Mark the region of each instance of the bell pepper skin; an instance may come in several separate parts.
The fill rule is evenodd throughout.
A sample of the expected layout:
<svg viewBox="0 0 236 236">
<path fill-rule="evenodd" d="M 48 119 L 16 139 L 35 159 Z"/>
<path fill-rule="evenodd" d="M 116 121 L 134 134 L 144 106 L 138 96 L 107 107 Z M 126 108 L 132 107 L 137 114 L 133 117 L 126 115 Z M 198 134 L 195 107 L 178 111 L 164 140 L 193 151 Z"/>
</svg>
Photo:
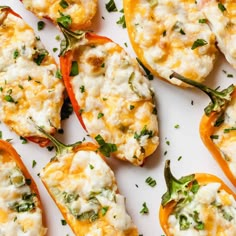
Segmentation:
<svg viewBox="0 0 236 236">
<path fill-rule="evenodd" d="M 37 134 L 32 128 L 27 126 L 27 120 L 29 116 L 33 116 L 36 114 L 34 113 L 29 114 L 29 110 L 36 108 L 33 106 L 37 103 L 40 107 L 40 100 L 43 96 L 44 102 L 48 99 L 48 101 L 55 98 L 53 93 L 48 96 L 45 94 L 47 89 L 53 89 L 57 92 L 61 99 L 60 101 L 56 100 L 53 104 L 49 102 L 48 103 L 53 112 L 53 113 L 47 115 L 49 118 L 51 123 L 49 129 L 47 131 L 53 134 L 60 128 L 60 109 L 62 108 L 64 84 L 57 78 L 49 76 L 56 73 L 56 62 L 48 53 L 43 46 L 34 42 L 27 44 L 27 39 L 19 39 L 19 44 L 23 44 L 30 48 L 31 44 L 35 43 L 35 47 L 32 50 L 32 55 L 30 55 L 25 59 L 24 55 L 21 51 L 21 47 L 16 44 L 12 45 L 15 42 L 4 40 L 6 32 L 4 31 L 4 27 L 1 27 L 1 34 L 4 42 L 7 42 L 5 47 L 9 47 L 11 50 L 15 49 L 16 55 L 15 62 L 11 62 L 10 58 L 6 57 L 6 71 L 1 72 L 1 79 L 3 80 L 5 75 L 8 71 L 7 66 L 16 63 L 16 68 L 18 67 L 23 70 L 22 75 L 14 77 L 14 82 L 8 83 L 3 85 L 1 80 L 1 86 L 4 93 L 1 98 L 2 100 L 3 108 L 2 121 L 20 136 L 30 141 L 39 144 L 42 148 L 48 145 L 50 141 L 44 137 Z M 9 20 L 12 24 L 8 24 L 9 29 L 6 31 L 12 32 L 13 24 L 17 24 L 17 20 L 14 18 L 10 18 L 11 15 L 15 16 L 21 19 L 23 18 L 8 6 L 0 6 L 0 12 L 2 13 L 1 26 L 2 21 Z M 36 69 L 42 71 L 42 75 L 45 68 L 49 65 L 51 65 L 53 69 L 47 69 L 48 79 L 51 79 L 51 84 L 45 86 L 45 85 L 41 79 L 40 74 L 32 75 L 31 68 L 27 67 L 28 63 L 33 63 L 36 65 Z M 14 92 L 17 91 L 19 101 L 14 103 L 15 108 L 7 108 L 6 101 L 4 98 L 5 91 L 12 91 L 12 96 L 14 96 Z M 24 27 L 24 31 L 28 31 L 30 36 L 34 35 L 32 28 L 22 21 L 21 27 Z M 41 61 L 37 61 L 34 54 L 38 51 L 42 50 L 42 55 L 43 57 Z M 22 60 L 28 60 L 26 62 L 19 65 L 17 63 L 17 59 L 21 57 Z M 40 92 L 36 92 L 33 97 L 32 86 L 36 91 L 40 85 L 41 87 Z M 15 30 L 13 40 L 17 37 L 22 32 Z M 19 79 L 18 85 L 17 86 L 13 83 Z M 44 116 L 46 114 L 40 114 L 40 116 Z M 19 86 L 21 90 L 19 93 Z M 37 78 L 36 82 L 33 81 Z M 14 26 L 18 28 L 18 25 Z M 38 58 L 40 57 L 40 52 Z"/>
<path fill-rule="evenodd" d="M 61 69 L 64 82 L 66 88 L 75 112 L 82 126 L 99 145 L 105 144 L 110 150 L 104 155 L 114 157 L 128 161 L 135 165 L 142 165 L 146 157 L 150 156 L 155 150 L 159 144 L 158 131 L 158 124 L 154 98 L 154 93 L 150 83 L 140 70 L 138 63 L 130 58 L 121 47 L 110 40 L 110 39 L 87 32 L 74 32 L 70 31 L 61 25 L 59 25 L 65 37 L 66 42 L 61 49 L 60 58 Z M 73 63 L 77 64 L 78 70 L 76 75 L 71 75 L 73 68 Z"/>
<path fill-rule="evenodd" d="M 23 175 L 25 180 L 26 180 L 30 181 L 29 188 L 30 186 L 31 193 L 35 194 L 36 197 L 32 198 L 35 205 L 35 208 L 29 211 L 34 211 L 36 210 L 41 213 L 42 220 L 41 223 L 41 230 L 38 235 L 41 236 L 46 235 L 46 228 L 44 228 L 45 222 L 45 217 L 43 209 L 41 204 L 40 197 L 37 187 L 33 179 L 22 161 L 20 156 L 9 142 L 2 140 L 0 140 L 0 148 L 1 158 L 0 163 L 4 164 L 9 163 L 9 167 L 11 162 L 15 163 L 15 168 L 19 169 L 20 171 Z M 16 194 L 16 195 L 21 193 L 19 189 Z M 14 193 L 14 189 L 12 187 L 12 193 Z M 22 184 L 23 188 L 26 183 L 25 183 L 23 186 Z M 20 186 L 17 187 L 20 188 Z M 26 190 L 27 189 L 23 190 L 26 191 Z M 5 180 L 0 180 L 3 181 Z M 38 227 L 40 226 L 39 224 Z"/>
<path fill-rule="evenodd" d="M 40 171 L 40 177 L 45 187 L 75 234 L 78 236 L 83 236 L 89 234 L 94 235 L 98 232 L 105 236 L 110 235 L 138 236 L 138 232 L 130 217 L 125 211 L 124 198 L 119 194 L 113 172 L 105 162 L 105 157 L 99 151 L 99 147 L 92 143 L 86 143 L 80 142 L 70 145 L 65 145 L 47 133 L 40 127 L 37 128 L 52 141 L 56 148 L 56 154 L 46 166 Z M 113 219 L 113 214 L 117 215 Z"/>
<path fill-rule="evenodd" d="M 171 236 L 175 235 L 170 232 L 170 226 L 168 222 L 169 217 L 175 212 L 176 216 L 178 213 L 176 211 L 179 204 L 183 203 L 188 197 L 188 192 L 193 192 L 193 194 L 196 194 L 200 188 L 209 184 L 213 184 L 217 183 L 220 184 L 219 191 L 224 191 L 228 194 L 232 195 L 232 196 L 236 202 L 236 196 L 235 192 L 230 189 L 221 179 L 214 175 L 206 173 L 198 173 L 182 177 L 180 179 L 176 179 L 172 174 L 170 168 L 170 162 L 171 161 L 167 160 L 165 166 L 165 178 L 167 186 L 167 191 L 162 197 L 162 203 L 159 210 L 159 218 L 161 226 L 166 236 Z M 211 223 L 215 220 L 212 218 L 211 220 L 206 222 L 202 230 L 206 229 L 206 230 L 210 228 Z M 183 209 L 188 203 L 182 206 Z M 186 198 L 182 198 L 183 196 L 183 192 Z M 194 207 L 197 208 L 197 206 Z M 200 224 L 200 219 L 199 221 Z"/>
<path fill-rule="evenodd" d="M 233 113 L 227 114 L 227 111 L 231 105 L 232 108 L 236 97 L 236 90 L 234 85 L 231 85 L 227 88 L 220 91 L 211 89 L 201 84 L 193 83 L 188 79 L 176 73 L 172 73 L 174 77 L 180 79 L 186 83 L 188 83 L 198 88 L 204 92 L 211 98 L 211 102 L 209 104 L 205 109 L 205 112 L 200 122 L 199 130 L 200 136 L 204 144 L 221 168 L 225 174 L 235 187 L 236 185 L 236 175 L 230 167 L 229 161 L 227 160 L 227 156 L 230 160 L 233 156 L 224 155 L 225 151 L 221 150 L 220 144 L 223 140 L 227 139 L 227 130 L 235 129 L 231 127 L 226 122 L 228 116 Z M 234 130 L 231 131 L 231 137 L 233 137 Z M 219 144 L 216 143 L 219 138 Z M 219 137 L 222 136 L 222 138 Z"/>
</svg>

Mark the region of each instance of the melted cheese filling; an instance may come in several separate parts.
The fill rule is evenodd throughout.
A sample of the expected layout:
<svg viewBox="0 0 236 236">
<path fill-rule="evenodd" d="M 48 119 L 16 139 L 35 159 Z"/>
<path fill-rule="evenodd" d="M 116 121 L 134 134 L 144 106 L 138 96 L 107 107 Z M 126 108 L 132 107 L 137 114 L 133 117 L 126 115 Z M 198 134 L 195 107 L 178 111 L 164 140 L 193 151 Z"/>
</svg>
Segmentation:
<svg viewBox="0 0 236 236">
<path fill-rule="evenodd" d="M 126 213 L 125 204 L 125 200 L 123 196 L 117 193 L 117 186 L 115 182 L 114 174 L 108 166 L 96 152 L 92 151 L 78 151 L 76 154 L 66 155 L 60 157 L 59 161 L 54 161 L 48 164 L 44 170 L 40 174 L 42 180 L 51 194 L 52 194 L 58 206 L 63 208 L 63 210 L 72 223 L 73 229 L 76 235 L 124 235 L 121 233 L 134 228 L 134 226 L 129 215 Z M 102 232 L 104 234 L 98 234 L 98 232 Z"/>
<path fill-rule="evenodd" d="M 204 186 L 202 185 L 194 197 L 193 195 L 193 200 L 181 209 L 178 213 L 170 215 L 168 220 L 169 228 L 171 235 L 178 236 L 184 236 L 188 235 L 195 236 L 210 236 L 214 235 L 219 236 L 223 236 L 236 235 L 236 202 L 232 195 L 229 194 L 223 190 L 220 190 L 220 183 L 211 183 Z"/>
<path fill-rule="evenodd" d="M 214 133 L 213 134 L 215 138 L 213 139 L 212 139 L 215 144 L 219 149 L 220 150 L 225 161 L 225 164 L 228 165 L 234 177 L 236 178 L 236 112 L 235 114 L 236 108 L 236 98 L 234 97 L 233 97 L 230 103 L 227 107 L 225 111 L 224 118 L 224 122 L 217 128 L 216 128 Z"/>
<path fill-rule="evenodd" d="M 0 235 L 15 236 L 21 236 L 25 235 L 30 236 L 42 236 L 46 234 L 46 230 L 43 226 L 42 221 L 42 214 L 41 210 L 38 206 L 38 200 L 36 196 L 30 197 L 32 194 L 31 190 L 29 186 L 25 184 L 25 179 L 23 175 L 16 165 L 16 163 L 12 161 L 8 162 L 4 162 L 4 157 L 0 154 Z M 31 211 L 29 208 L 33 204 L 34 206 Z M 28 196 L 28 199 L 23 200 L 26 196 Z"/>
<path fill-rule="evenodd" d="M 198 0 L 198 3 L 205 16 L 209 22 L 211 28 L 213 32 L 216 36 L 217 44 L 220 49 L 225 56 L 228 62 L 236 69 L 236 47 L 235 43 L 236 37 L 236 2 L 232 0 L 226 0 L 220 1 L 214 0 L 208 1 L 202 0 Z"/>
<path fill-rule="evenodd" d="M 0 40 L 1 44 L 0 51 L 0 119 L 4 122 L 19 135 L 24 137 L 33 136 L 42 136 L 28 120 L 30 116 L 39 126 L 43 126 L 50 134 L 60 127 L 60 112 L 63 100 L 63 93 L 64 87 L 61 80 L 56 77 L 57 67 L 53 58 L 46 51 L 40 41 L 36 37 L 33 31 L 22 19 L 10 14 L 6 15 L 5 12 L 1 13 L 2 21 L 0 21 Z"/>
<path fill-rule="evenodd" d="M 202 82 L 212 69 L 216 54 L 215 41 L 215 37 L 206 23 L 199 23 L 199 20 L 206 18 L 198 9 L 194 0 L 187 1 L 165 0 L 152 1 L 148 0 L 137 0 L 139 1 L 126 0 L 128 5 L 133 7 L 131 11 L 130 7 L 126 10 L 129 20 L 127 24 L 130 37 L 137 54 L 149 67 L 156 75 L 161 77 L 176 85 L 182 85 L 181 81 L 174 79 L 169 79 L 170 74 L 175 71 L 191 79 Z M 194 50 L 192 47 L 199 39 L 202 44 L 198 45 Z"/>
<path fill-rule="evenodd" d="M 59 19 L 62 15 L 66 16 L 70 16 L 72 20 L 72 27 L 73 25 L 77 28 L 85 27 L 91 24 L 91 21 L 95 14 L 97 9 L 97 0 L 68 0 L 64 1 L 58 0 L 23 0 L 23 3 L 27 9 L 35 13 L 37 16 L 42 17 L 46 17 L 52 19 L 56 24 L 58 17 Z"/>
<path fill-rule="evenodd" d="M 95 138 L 99 133 L 107 143 L 113 143 L 117 145 L 117 152 L 112 155 L 121 159 L 125 159 L 137 165 L 141 165 L 146 157 L 154 152 L 159 143 L 158 132 L 158 125 L 155 105 L 153 99 L 153 90 L 149 82 L 140 71 L 138 65 L 115 43 L 109 42 L 101 45 L 90 45 L 82 46 L 75 52 L 74 59 L 78 62 L 79 74 L 71 79 L 71 83 L 75 94 L 76 99 L 81 109 L 82 117 L 89 134 Z"/>
</svg>

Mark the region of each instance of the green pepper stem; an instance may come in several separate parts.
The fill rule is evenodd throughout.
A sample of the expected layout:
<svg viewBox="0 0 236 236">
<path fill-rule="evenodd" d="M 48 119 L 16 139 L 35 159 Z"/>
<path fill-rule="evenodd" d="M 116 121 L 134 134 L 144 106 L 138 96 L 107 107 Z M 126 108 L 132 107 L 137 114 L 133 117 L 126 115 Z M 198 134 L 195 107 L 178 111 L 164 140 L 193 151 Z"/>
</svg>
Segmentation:
<svg viewBox="0 0 236 236">
<path fill-rule="evenodd" d="M 64 153 L 69 152 L 75 147 L 79 145 L 80 143 L 81 145 L 81 141 L 76 142 L 72 144 L 66 145 L 48 133 L 41 127 L 36 124 L 35 123 L 32 119 L 31 117 L 30 119 L 38 131 L 45 135 L 55 146 L 56 150 L 56 157 L 58 157 Z"/>
<path fill-rule="evenodd" d="M 173 175 L 170 168 L 170 160 L 167 160 L 165 164 L 164 174 L 165 180 L 167 187 L 167 191 L 162 197 L 162 201 L 161 203 L 163 207 L 167 205 L 170 202 L 174 200 L 174 201 L 178 201 L 180 198 L 184 198 L 186 197 L 184 193 L 189 191 L 188 186 L 189 184 L 195 180 L 195 175 L 193 174 L 186 176 L 179 178 L 181 179 L 176 179 Z"/>
<path fill-rule="evenodd" d="M 210 97 L 211 101 L 208 105 L 204 110 L 206 115 L 209 116 L 211 112 L 215 111 L 216 112 L 220 112 L 225 108 L 226 104 L 230 101 L 232 97 L 231 96 L 235 88 L 235 87 L 233 84 L 231 85 L 227 88 L 221 91 L 214 90 L 202 84 L 192 80 L 188 79 L 181 75 L 175 72 L 174 72 L 170 75 L 170 79 L 173 78 L 179 79 L 180 80 L 199 89 L 205 93 Z"/>
<path fill-rule="evenodd" d="M 86 31 L 78 31 L 74 32 L 68 29 L 63 25 L 60 23 L 58 23 L 58 25 L 62 32 L 65 38 L 65 40 L 62 40 L 60 47 L 60 52 L 59 56 L 63 56 L 66 52 L 70 50 L 83 39 L 85 38 Z"/>
</svg>

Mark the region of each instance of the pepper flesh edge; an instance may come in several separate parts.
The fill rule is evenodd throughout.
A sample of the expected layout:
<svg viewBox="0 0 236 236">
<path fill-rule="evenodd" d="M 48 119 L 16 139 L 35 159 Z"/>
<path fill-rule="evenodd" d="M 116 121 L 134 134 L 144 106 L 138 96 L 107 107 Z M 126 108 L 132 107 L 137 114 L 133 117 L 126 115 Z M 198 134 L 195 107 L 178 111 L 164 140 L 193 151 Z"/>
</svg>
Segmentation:
<svg viewBox="0 0 236 236">
<path fill-rule="evenodd" d="M 71 68 L 71 64 L 73 59 L 73 48 L 72 50 L 66 51 L 66 53 L 62 56 L 60 56 L 60 63 L 61 71 L 63 79 L 67 92 L 72 104 L 74 111 L 80 122 L 84 130 L 87 131 L 86 127 L 83 121 L 82 116 L 80 113 L 80 107 L 79 102 L 77 102 L 71 81 L 70 81 L 72 77 L 70 75 Z M 112 42 L 109 38 L 101 36 L 96 35 L 91 33 L 86 33 L 85 36 L 88 41 L 88 44 L 104 44 L 108 42 Z"/>
<path fill-rule="evenodd" d="M 3 157 L 4 158 L 3 160 L 7 162 L 11 160 L 12 159 L 16 164 L 18 168 L 19 168 L 26 179 L 30 179 L 31 180 L 30 189 L 33 190 L 31 191 L 37 195 L 38 202 L 37 200 L 37 206 L 42 212 L 42 222 L 44 226 L 46 225 L 46 221 L 44 212 L 43 208 L 41 204 L 40 195 L 37 186 L 29 172 L 21 159 L 20 155 L 17 152 L 9 142 L 2 140 L 0 140 L 0 147 L 1 155 L 4 156 L 4 152 L 8 157 L 7 158 Z"/>
<path fill-rule="evenodd" d="M 57 203 L 57 200 L 48 187 L 46 182 L 41 178 L 43 184 L 47 190 L 49 194 L 59 209 L 63 216 L 66 221 L 72 230 L 75 234 L 76 235 L 78 235 L 78 225 L 75 226 L 73 223 L 74 218 L 75 217 L 70 214 L 68 214 L 68 210 L 67 209 L 64 205 L 60 204 Z M 80 151 L 92 151 L 96 152 L 103 161 L 106 162 L 106 158 L 105 157 L 102 153 L 98 152 L 98 148 L 99 148 L 96 144 L 89 142 L 85 143 L 82 143 L 75 146 L 72 147 L 74 148 L 70 151 L 73 153 L 76 153 Z M 134 236 L 138 236 L 137 228 L 135 227 L 132 228 L 127 230 L 124 235 Z M 52 162 L 57 162 L 60 158 L 59 156 L 57 161 L 57 158 L 55 158 Z M 50 165 L 51 162 L 50 161 L 44 168 L 48 168 L 46 167 Z M 119 190 L 117 190 L 116 193 L 119 193 Z M 85 224 L 86 224 L 86 222 L 82 223 Z"/>
<path fill-rule="evenodd" d="M 196 174 L 195 175 L 195 180 L 197 180 L 199 185 L 201 186 L 207 184 L 217 182 L 221 184 L 220 189 L 225 191 L 233 196 L 236 201 L 236 195 L 221 179 L 216 176 L 211 174 L 202 173 L 198 173 Z M 177 203 L 173 201 L 169 203 L 165 206 L 166 207 L 160 206 L 159 213 L 159 218 L 160 224 L 166 236 L 174 236 L 170 233 L 168 225 L 168 219 L 171 214 L 173 211 Z"/>
</svg>

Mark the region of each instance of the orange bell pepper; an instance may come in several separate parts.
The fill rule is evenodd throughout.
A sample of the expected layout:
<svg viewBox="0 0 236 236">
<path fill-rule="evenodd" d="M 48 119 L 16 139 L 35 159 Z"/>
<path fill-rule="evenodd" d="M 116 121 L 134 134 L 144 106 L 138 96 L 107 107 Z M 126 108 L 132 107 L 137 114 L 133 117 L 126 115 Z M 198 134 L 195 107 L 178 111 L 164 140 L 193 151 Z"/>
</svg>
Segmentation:
<svg viewBox="0 0 236 236">
<path fill-rule="evenodd" d="M 2 223 L 7 222 L 4 216 L 8 215 L 8 220 L 12 219 L 10 215 L 12 215 L 15 211 L 15 218 L 14 222 L 19 225 L 16 227 L 25 227 L 24 233 L 30 230 L 31 227 L 35 227 L 35 224 L 41 223 L 37 227 L 41 227 L 36 233 L 40 236 L 46 235 L 46 230 L 43 226 L 45 223 L 45 218 L 43 212 L 42 206 L 40 200 L 40 196 L 37 187 L 35 183 L 22 161 L 19 155 L 16 151 L 11 144 L 3 140 L 0 140 L 0 151 L 1 155 L 0 160 L 0 165 L 3 166 L 8 164 L 4 170 L 5 171 L 9 171 L 6 169 L 12 166 L 12 168 L 9 172 L 9 175 L 13 175 L 7 177 L 11 179 L 11 185 L 14 185 L 15 189 L 12 186 L 11 192 L 18 202 L 16 202 L 11 206 L 7 212 L 0 207 L 0 229 Z M 24 221 L 20 221 L 21 215 L 29 211 L 29 218 L 31 213 L 33 214 L 37 211 L 41 216 L 41 222 L 39 217 L 37 222 L 32 222 L 31 226 L 24 225 Z M 7 187 L 6 183 L 9 182 L 4 178 L 0 180 L 1 181 L 5 181 L 1 186 Z M 22 192 L 21 188 L 23 188 L 22 200 L 20 202 L 19 199 L 20 193 Z M 25 220 L 29 222 L 36 216 L 32 216 L 32 219 L 25 217 Z M 26 187 L 28 185 L 30 189 L 30 194 Z M 4 195 L 0 197 L 4 201 Z M 11 196 L 9 201 L 12 201 Z M 3 231 L 6 233 L 11 233 L 7 232 Z M 18 216 L 19 222 L 17 219 Z M 27 199 L 26 195 L 27 192 Z"/>
<path fill-rule="evenodd" d="M 142 165 L 145 158 L 151 155 L 159 145 L 157 116 L 154 99 L 154 93 L 148 80 L 142 73 L 137 62 L 128 57 L 128 56 L 121 47 L 108 38 L 81 31 L 76 33 L 68 30 L 64 26 L 59 24 L 60 27 L 65 37 L 65 42 L 61 45 L 60 62 L 63 80 L 75 112 L 82 126 L 96 142 L 100 145 L 108 144 L 106 156 L 110 156 L 129 161 L 135 165 Z M 75 64 L 77 68 L 76 73 L 72 72 Z M 94 109 L 92 109 L 90 104 L 94 104 Z M 147 92 L 142 94 L 142 90 Z M 93 52 L 94 48 L 98 51 Z M 145 139 L 142 143 L 141 139 Z M 104 134 L 103 136 L 99 132 Z"/>
<path fill-rule="evenodd" d="M 224 211 L 223 207 L 224 205 L 220 206 L 220 202 L 224 204 L 228 207 L 235 205 L 236 195 L 224 182 L 215 175 L 204 173 L 193 174 L 176 179 L 171 172 L 170 167 L 170 160 L 167 160 L 165 166 L 164 174 L 167 187 L 167 192 L 162 196 L 162 200 L 159 212 L 159 218 L 161 226 L 167 236 L 174 236 L 173 229 L 171 225 L 172 221 L 169 217 L 175 216 L 178 221 L 179 227 L 183 232 L 193 226 L 196 233 L 206 229 L 206 235 L 215 235 L 220 232 L 226 232 L 226 229 L 220 229 L 222 221 L 217 221 L 217 217 L 221 217 L 227 221 L 231 221 L 232 217 L 236 217 L 236 215 L 228 215 L 228 213 Z M 200 190 L 206 186 L 213 184 L 220 184 L 219 188 L 213 193 L 217 194 L 222 193 L 218 196 L 220 200 L 214 200 L 217 196 L 213 195 L 213 202 L 208 203 L 208 200 L 205 202 L 197 195 Z M 191 207 L 191 203 L 197 198 L 200 199 L 200 203 L 194 203 Z M 209 196 L 212 197 L 211 192 L 206 191 L 207 196 L 202 197 L 208 199 Z M 198 204 L 203 204 L 203 211 L 202 213 Z M 229 196 L 233 197 L 232 201 L 229 201 L 230 197 Z M 183 213 L 184 208 L 189 209 Z M 212 224 L 216 223 L 215 228 Z M 215 214 L 220 214 L 220 216 Z"/>
<path fill-rule="evenodd" d="M 44 137 L 41 137 L 36 134 L 32 133 L 32 135 L 24 135 L 24 131 L 18 129 L 18 125 L 21 126 L 23 125 L 18 123 L 20 122 L 13 120 L 15 119 L 8 118 L 5 123 L 10 126 L 10 128 L 16 132 L 17 134 L 30 141 L 34 142 L 38 144 L 42 147 L 44 147 L 48 145 L 50 141 Z M 11 14 L 19 18 L 23 18 L 9 7 L 7 6 L 0 6 L 0 12 L 4 12 L 8 15 L 9 14 Z M 24 113 L 24 111 L 29 109 L 30 105 L 31 104 L 19 104 L 17 101 L 16 106 L 17 106 L 14 111 L 17 113 L 18 112 L 22 110 Z M 42 65 L 46 65 L 50 63 L 55 64 L 56 64 L 55 60 L 50 56 L 46 55 L 44 59 L 43 60 Z M 28 75 L 28 78 L 20 78 L 21 81 L 18 83 L 22 82 L 23 83 L 31 78 L 30 80 L 32 79 L 30 75 Z M 51 134 L 55 133 L 56 129 L 57 127 L 58 129 L 58 124 L 56 128 L 52 128 Z M 63 105 L 58 102 L 58 104 L 52 104 L 56 107 L 57 105 L 60 109 L 60 105 Z M 14 88 L 14 83 L 13 85 L 9 86 L 9 90 L 13 90 L 11 89 Z M 33 30 L 28 26 L 27 25 L 25 26 L 27 30 Z M 25 100 L 29 99 L 27 98 L 29 97 L 25 96 Z M 58 112 L 59 111 L 55 109 L 55 113 Z M 22 87 L 22 91 L 24 91 L 23 86 Z M 44 97 L 44 99 L 48 98 L 50 97 Z M 34 48 L 35 51 L 38 48 Z M 25 120 L 28 117 L 24 117 Z M 4 29 L 1 30 L 4 32 Z M 6 88 L 2 88 L 3 90 Z M 40 84 L 40 82 L 37 83 Z M 4 108 L 4 109 L 8 110 L 5 108 Z M 15 125 L 16 127 L 13 126 Z"/>
<path fill-rule="evenodd" d="M 99 147 L 92 143 L 84 143 L 80 142 L 70 145 L 65 145 L 47 133 L 40 127 L 37 128 L 52 141 L 56 148 L 56 156 L 51 159 L 50 163 L 47 164 L 40 173 L 40 177 L 44 185 L 73 231 L 77 236 L 81 236 L 89 234 L 94 235 L 96 231 L 105 236 L 110 235 L 138 236 L 138 232 L 131 219 L 125 210 L 124 199 L 118 192 L 114 175 L 106 163 L 105 158 L 99 151 Z"/>
<path fill-rule="evenodd" d="M 236 186 L 236 174 L 234 170 L 230 165 L 231 161 L 233 161 L 233 153 L 228 153 L 225 149 L 228 144 L 225 141 L 229 140 L 229 143 L 234 144 L 235 131 L 233 126 L 228 124 L 227 120 L 227 116 L 231 116 L 227 112 L 229 107 L 232 107 L 236 98 L 236 90 L 234 85 L 231 85 L 227 88 L 221 91 L 211 89 L 202 84 L 197 83 L 190 80 L 174 72 L 171 76 L 181 80 L 184 82 L 189 84 L 198 88 L 204 92 L 210 97 L 211 101 L 209 105 L 205 109 L 205 113 L 201 119 L 199 131 L 200 131 L 200 136 L 203 142 L 215 159 L 221 168 L 232 183 Z"/>
</svg>

